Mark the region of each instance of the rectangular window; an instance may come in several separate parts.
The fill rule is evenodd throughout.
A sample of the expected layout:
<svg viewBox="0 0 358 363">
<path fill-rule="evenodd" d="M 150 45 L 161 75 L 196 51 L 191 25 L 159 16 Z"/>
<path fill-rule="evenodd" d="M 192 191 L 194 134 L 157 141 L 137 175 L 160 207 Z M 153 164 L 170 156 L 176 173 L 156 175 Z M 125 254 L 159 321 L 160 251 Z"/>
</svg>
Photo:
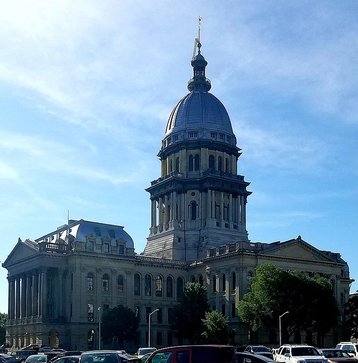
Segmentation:
<svg viewBox="0 0 358 363">
<path fill-rule="evenodd" d="M 104 243 L 102 246 L 102 252 L 105 253 L 109 253 L 109 245 L 108 243 Z"/>
<path fill-rule="evenodd" d="M 117 252 L 121 255 L 124 255 L 124 249 L 125 251 L 124 246 L 125 245 L 121 244 L 118 246 L 119 251 Z"/>
</svg>

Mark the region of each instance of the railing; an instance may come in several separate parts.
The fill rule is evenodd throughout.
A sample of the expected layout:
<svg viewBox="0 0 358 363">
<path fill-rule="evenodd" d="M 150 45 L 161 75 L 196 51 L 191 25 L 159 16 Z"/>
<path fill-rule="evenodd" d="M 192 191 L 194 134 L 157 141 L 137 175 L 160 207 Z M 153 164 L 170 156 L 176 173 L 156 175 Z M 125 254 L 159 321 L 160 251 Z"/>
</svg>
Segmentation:
<svg viewBox="0 0 358 363">
<path fill-rule="evenodd" d="M 62 244 L 45 242 L 41 242 L 40 244 L 39 242 L 39 251 L 42 252 L 48 252 L 57 253 L 66 254 L 70 252 L 70 246 L 66 244 Z"/>
</svg>

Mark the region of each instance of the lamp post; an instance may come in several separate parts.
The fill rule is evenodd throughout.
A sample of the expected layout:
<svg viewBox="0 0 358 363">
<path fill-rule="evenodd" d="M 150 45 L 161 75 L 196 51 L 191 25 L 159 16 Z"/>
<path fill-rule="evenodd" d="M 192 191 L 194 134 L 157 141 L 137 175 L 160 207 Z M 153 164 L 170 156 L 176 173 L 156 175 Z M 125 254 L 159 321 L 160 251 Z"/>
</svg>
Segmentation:
<svg viewBox="0 0 358 363">
<path fill-rule="evenodd" d="M 287 311 L 285 312 L 279 316 L 279 346 L 283 345 L 282 344 L 282 340 L 281 327 L 281 318 L 285 315 L 289 313 L 289 311 Z"/>
<path fill-rule="evenodd" d="M 151 347 L 151 316 L 155 313 L 159 311 L 159 309 L 155 309 L 155 310 L 150 313 L 149 312 L 148 327 L 148 347 Z"/>
<path fill-rule="evenodd" d="M 98 307 L 98 350 L 101 350 L 101 307 Z"/>
</svg>

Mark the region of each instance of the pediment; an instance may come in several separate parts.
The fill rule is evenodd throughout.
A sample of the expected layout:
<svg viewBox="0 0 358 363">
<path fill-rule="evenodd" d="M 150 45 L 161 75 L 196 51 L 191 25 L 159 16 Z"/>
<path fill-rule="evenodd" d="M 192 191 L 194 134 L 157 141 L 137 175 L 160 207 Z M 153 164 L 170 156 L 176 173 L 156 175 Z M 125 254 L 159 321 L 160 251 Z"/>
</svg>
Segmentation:
<svg viewBox="0 0 358 363">
<path fill-rule="evenodd" d="M 27 259 L 37 254 L 38 254 L 38 248 L 36 243 L 32 241 L 28 240 L 24 241 L 19 240 L 3 264 L 3 267 L 8 268 L 6 267 L 10 266 Z"/>
<path fill-rule="evenodd" d="M 317 261 L 332 262 L 332 258 L 328 255 L 303 240 L 299 236 L 298 238 L 290 240 L 284 242 L 276 243 L 272 244 L 269 248 L 265 249 L 262 254 L 286 258 L 292 258 L 304 260 L 308 261 Z"/>
</svg>

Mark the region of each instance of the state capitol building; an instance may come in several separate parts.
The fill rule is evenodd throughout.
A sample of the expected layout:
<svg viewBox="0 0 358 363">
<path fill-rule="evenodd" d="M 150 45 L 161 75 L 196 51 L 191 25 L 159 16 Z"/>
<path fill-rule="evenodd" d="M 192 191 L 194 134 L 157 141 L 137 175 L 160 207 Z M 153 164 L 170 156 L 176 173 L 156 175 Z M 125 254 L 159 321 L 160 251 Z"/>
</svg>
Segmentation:
<svg viewBox="0 0 358 363">
<path fill-rule="evenodd" d="M 151 182 L 147 190 L 151 202 L 149 234 L 144 251 L 137 255 L 134 242 L 123 226 L 84 220 L 70 220 L 64 225 L 34 240 L 19 240 L 3 264 L 8 272 L 8 321 L 6 339 L 11 346 L 19 348 L 32 344 L 83 350 L 98 348 L 98 327 L 101 311 L 123 305 L 136 312 L 139 319 L 138 346 L 146 346 L 148 339 L 148 315 L 158 308 L 151 321 L 151 341 L 153 346 L 160 347 L 179 343 L 170 329 L 169 321 L 172 311 L 187 282 L 195 280 L 207 288 L 209 306 L 226 316 L 235 332 L 235 344 L 246 344 L 249 338 L 247 328 L 238 318 L 236 306 L 248 290 L 257 265 L 269 263 L 279 268 L 302 271 L 312 276 L 325 276 L 331 285 L 341 314 L 349 295 L 351 282 L 348 265 L 337 253 L 317 249 L 299 236 L 287 241 L 270 243 L 249 241 L 246 223 L 246 206 L 251 193 L 248 189 L 249 183 L 238 172 L 238 162 L 241 152 L 228 114 L 222 102 L 210 92 L 211 84 L 205 73 L 207 62 L 201 53 L 201 44 L 197 41 L 195 54 L 191 62 L 194 74 L 188 83 L 188 92 L 174 107 L 168 118 L 158 156 L 160 160 L 159 177 Z M 263 342 L 278 344 L 277 332 L 262 331 L 260 337 Z M 326 342 L 334 344 L 339 338 L 339 332 L 333 331 L 326 338 Z"/>
</svg>

